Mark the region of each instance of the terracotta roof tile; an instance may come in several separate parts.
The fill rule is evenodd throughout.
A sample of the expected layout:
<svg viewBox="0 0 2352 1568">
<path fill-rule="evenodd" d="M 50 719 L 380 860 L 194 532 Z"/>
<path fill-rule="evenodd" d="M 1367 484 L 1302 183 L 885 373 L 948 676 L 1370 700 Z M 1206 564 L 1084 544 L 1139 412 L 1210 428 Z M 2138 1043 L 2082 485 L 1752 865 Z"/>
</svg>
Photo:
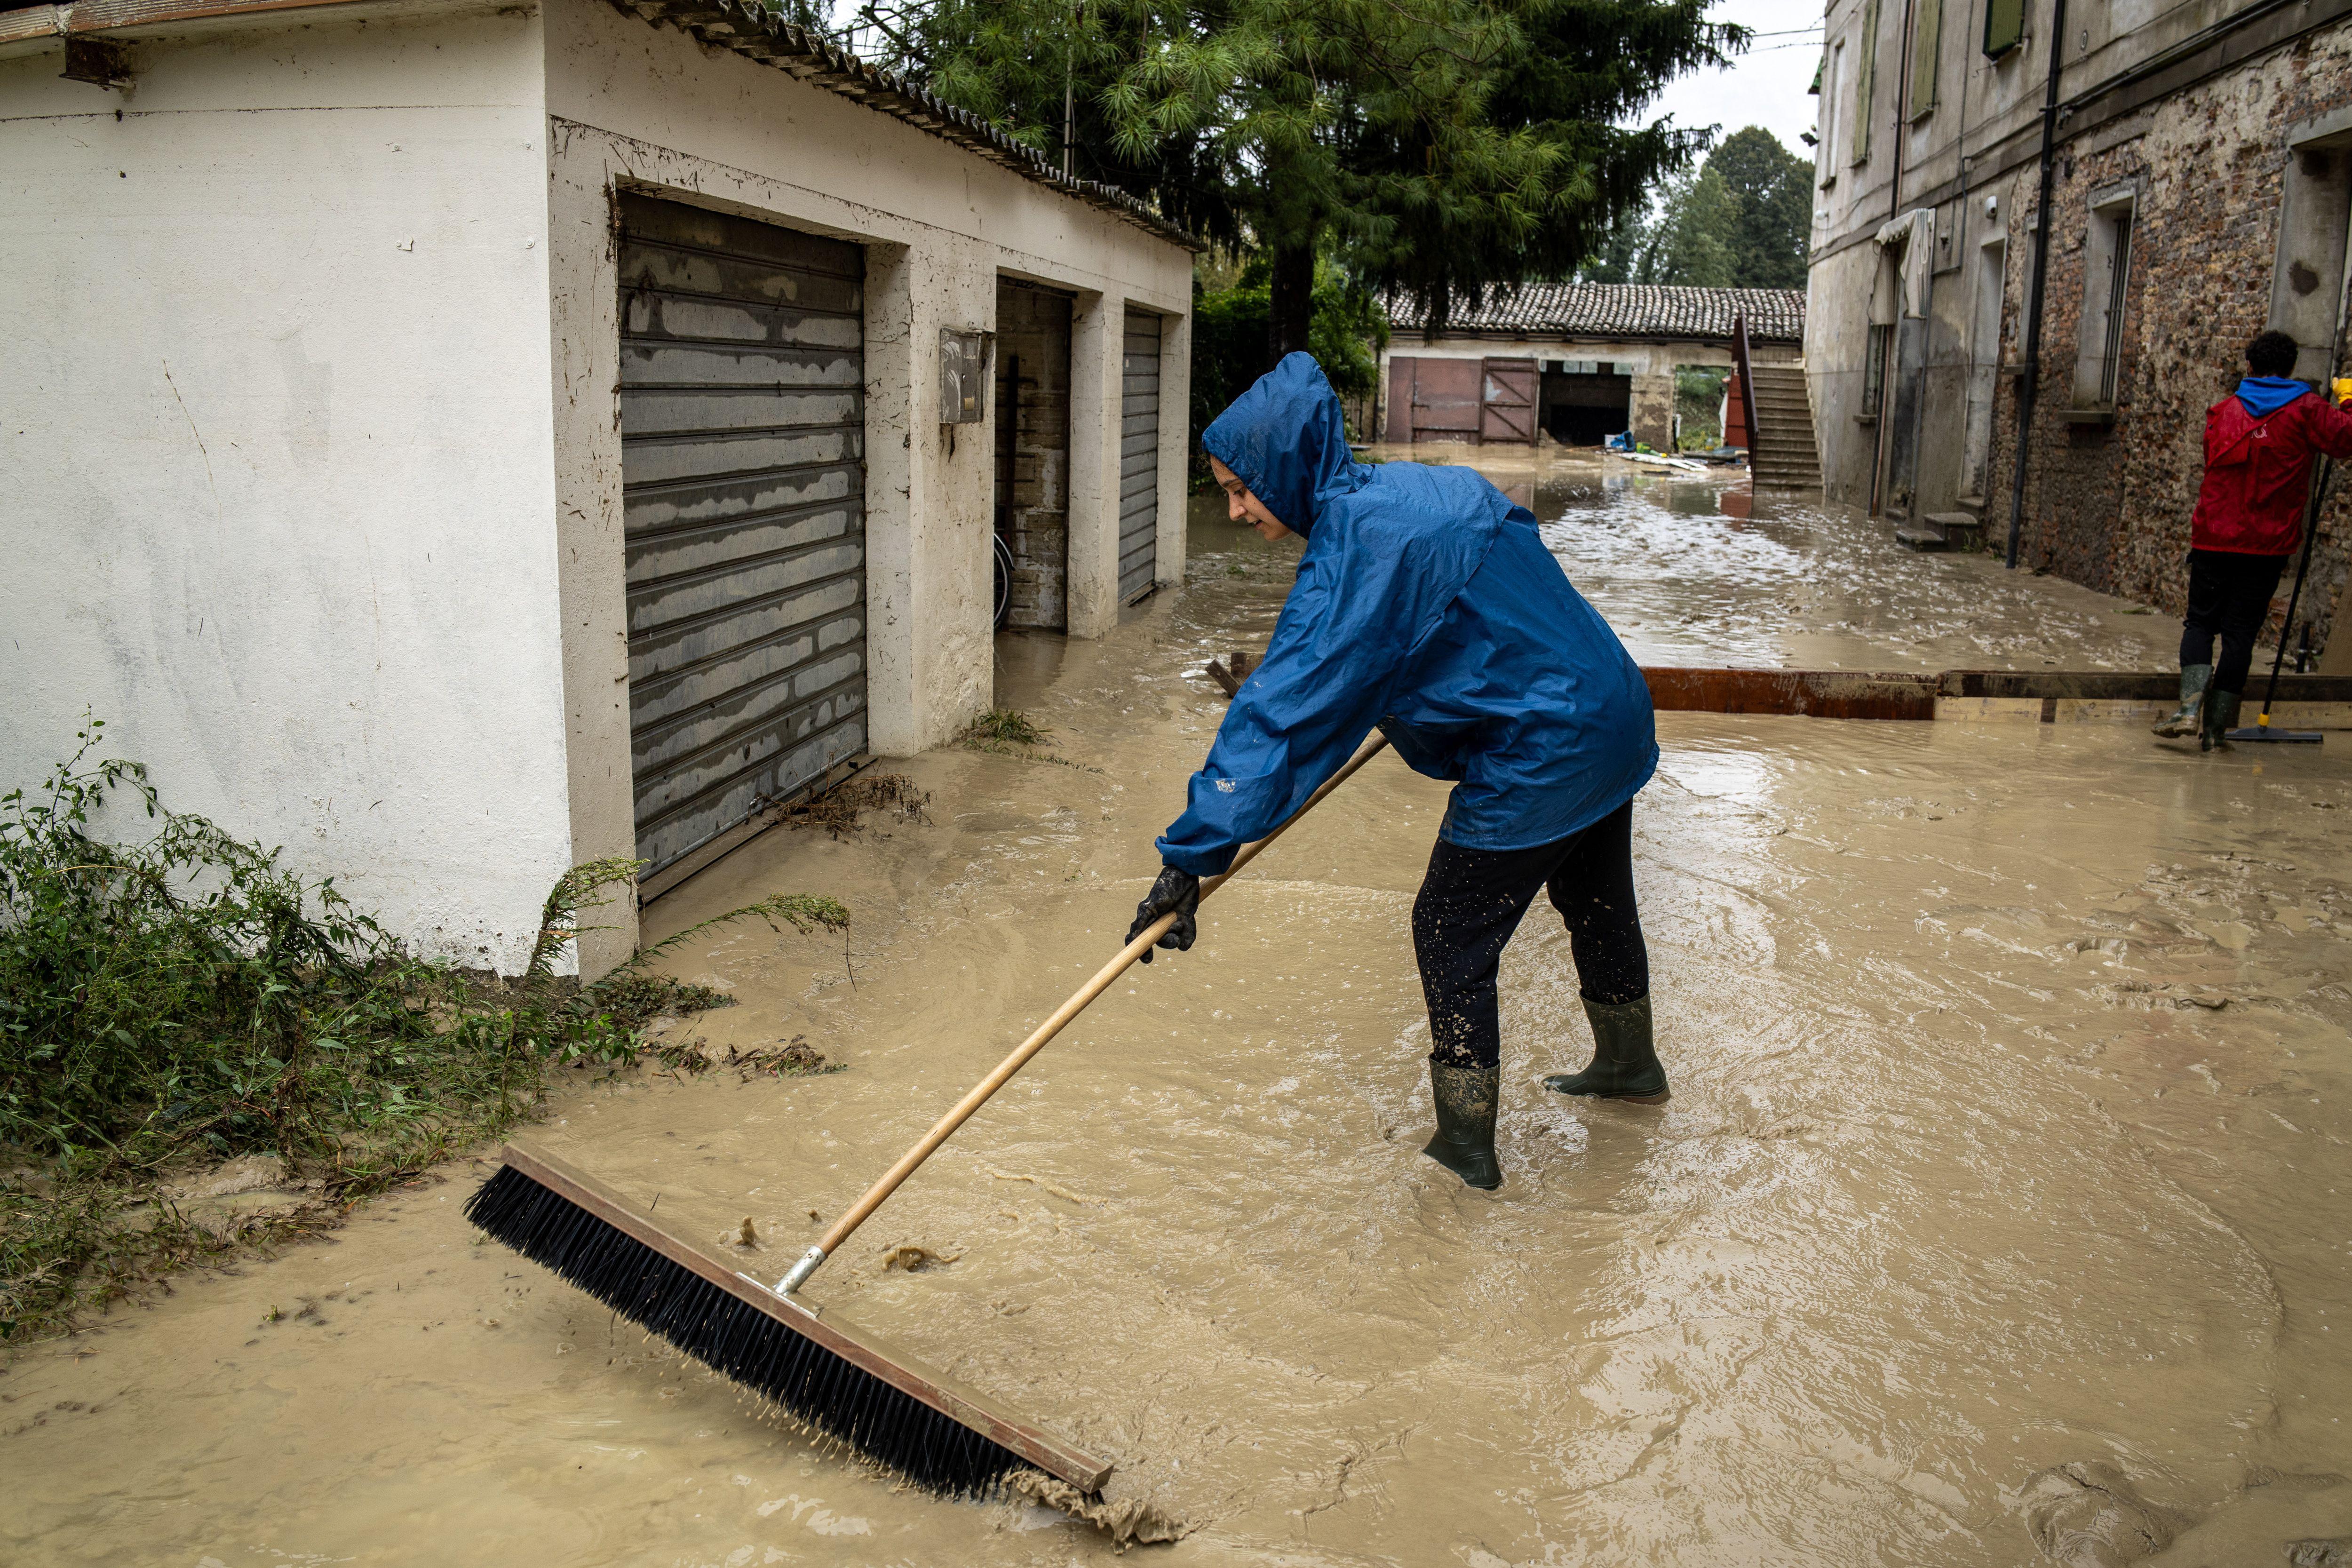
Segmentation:
<svg viewBox="0 0 2352 1568">
<path fill-rule="evenodd" d="M 1450 320 L 1448 333 L 1612 339 L 1729 340 L 1736 315 L 1744 313 L 1751 341 L 1802 342 L 1805 298 L 1803 290 L 1576 283 L 1535 283 L 1491 290 L 1485 305 L 1476 310 L 1458 310 Z M 1423 318 L 1408 301 L 1394 298 L 1389 302 L 1391 325 L 1400 337 L 1423 331 Z"/>
</svg>

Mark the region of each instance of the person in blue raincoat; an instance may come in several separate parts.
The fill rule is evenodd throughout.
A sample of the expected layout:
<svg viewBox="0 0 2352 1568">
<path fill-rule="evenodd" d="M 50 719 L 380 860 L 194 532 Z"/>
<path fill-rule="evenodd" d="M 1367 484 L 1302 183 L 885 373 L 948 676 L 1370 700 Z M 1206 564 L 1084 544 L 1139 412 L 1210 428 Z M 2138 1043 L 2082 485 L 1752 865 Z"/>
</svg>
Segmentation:
<svg viewBox="0 0 2352 1568">
<path fill-rule="evenodd" d="M 1159 946 L 1190 949 L 1201 878 L 1224 871 L 1241 845 L 1263 837 L 1296 811 L 1377 723 L 1410 767 L 1455 784 L 1412 918 L 1432 1032 L 1430 1065 L 1437 1129 L 1425 1152 L 1476 1188 L 1498 1187 L 1503 1177 L 1493 1142 L 1500 1079 L 1496 980 L 1500 953 L 1539 889 L 1566 922 L 1596 1052 L 1585 1070 L 1543 1080 L 1559 1092 L 1662 1103 L 1669 1084 L 1653 1047 L 1648 969 L 1631 869 L 1631 804 L 1657 764 L 1652 706 L 1642 673 L 1541 542 L 1534 518 L 1467 468 L 1353 462 L 1337 398 L 1315 359 L 1292 353 L 1211 424 L 1202 439 L 1235 521 L 1250 521 L 1270 541 L 1298 533 L 1307 546 L 1264 660 L 1234 698 L 1203 767 L 1190 779 L 1188 806 L 1156 843 L 1165 866 L 1139 909 L 1129 940 L 1171 910 L 1181 916 Z"/>
</svg>

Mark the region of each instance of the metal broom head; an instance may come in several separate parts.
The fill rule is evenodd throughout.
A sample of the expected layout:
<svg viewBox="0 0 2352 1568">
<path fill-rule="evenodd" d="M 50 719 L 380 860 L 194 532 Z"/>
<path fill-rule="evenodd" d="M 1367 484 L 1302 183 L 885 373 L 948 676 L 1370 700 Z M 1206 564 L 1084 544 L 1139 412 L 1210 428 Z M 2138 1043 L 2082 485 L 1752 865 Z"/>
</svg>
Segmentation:
<svg viewBox="0 0 2352 1568">
<path fill-rule="evenodd" d="M 1098 1492 L 1110 1467 L 901 1361 L 854 1329 L 823 1321 L 692 1245 L 665 1232 L 612 1190 L 546 1154 L 509 1146 L 502 1167 L 466 1201 L 466 1217 L 490 1237 L 551 1270 L 685 1353 L 778 1405 L 808 1427 L 839 1440 L 933 1493 L 952 1496 L 987 1495 L 1017 1469 L 1045 1469 L 1088 1494 Z"/>
</svg>

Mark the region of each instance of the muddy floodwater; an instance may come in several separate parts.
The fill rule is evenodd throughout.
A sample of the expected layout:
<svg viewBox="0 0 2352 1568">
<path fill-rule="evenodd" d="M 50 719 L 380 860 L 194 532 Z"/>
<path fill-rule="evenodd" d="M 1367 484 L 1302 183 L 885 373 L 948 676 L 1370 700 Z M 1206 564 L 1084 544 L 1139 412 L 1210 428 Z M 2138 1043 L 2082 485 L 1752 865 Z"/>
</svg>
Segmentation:
<svg viewBox="0 0 2352 1568">
<path fill-rule="evenodd" d="M 2287 1542 L 2352 1535 L 2352 741 L 2200 758 L 2120 724 L 1872 723 L 1663 714 L 1664 765 L 1635 807 L 1636 860 L 1673 1101 L 1661 1109 L 1565 1101 L 1537 1083 L 1590 1053 L 1558 922 L 1533 914 L 1504 960 L 1503 1189 L 1477 1194 L 1427 1160 L 1426 1032 L 1406 921 L 1444 793 L 1384 756 L 1203 909 L 1200 944 L 1124 980 L 908 1184 L 810 1286 L 811 1296 L 1118 1463 L 1111 1495 L 1151 1497 L 1194 1529 L 1157 1560 L 1207 1565 L 2285 1563 Z M 0 1561 L 28 1563 L 1060 1564 L 1109 1561 L 1103 1538 L 1035 1505 L 945 1503 L 905 1491 L 759 1415 L 727 1385 L 467 1229 L 457 1206 L 488 1165 L 456 1164 L 440 1181 L 360 1211 L 333 1239 L 202 1279 L 0 1370 Z M 835 894 L 857 920 L 847 943 L 738 928 L 688 946 L 673 966 L 739 999 L 688 1026 L 716 1052 L 804 1037 L 847 1070 L 803 1079 L 579 1075 L 537 1135 L 718 1247 L 755 1228 L 744 1268 L 775 1274 L 942 1110 L 1115 948 L 1222 709 L 1203 658 L 1264 639 L 1292 553 L 1202 515 L 1189 578 L 1098 643 L 1007 638 L 999 694 L 1053 728 L 1052 763 L 947 750 L 891 765 L 931 793 L 929 822 L 878 817 L 855 837 L 772 831 L 648 911 L 652 936 L 780 889 Z M 1645 660 L 1679 663 L 2162 668 L 2172 624 L 1984 560 L 1909 557 L 1850 516 L 1751 502 L 1732 482 L 1622 481 L 1585 459 L 1529 478 L 1554 548 Z"/>
</svg>

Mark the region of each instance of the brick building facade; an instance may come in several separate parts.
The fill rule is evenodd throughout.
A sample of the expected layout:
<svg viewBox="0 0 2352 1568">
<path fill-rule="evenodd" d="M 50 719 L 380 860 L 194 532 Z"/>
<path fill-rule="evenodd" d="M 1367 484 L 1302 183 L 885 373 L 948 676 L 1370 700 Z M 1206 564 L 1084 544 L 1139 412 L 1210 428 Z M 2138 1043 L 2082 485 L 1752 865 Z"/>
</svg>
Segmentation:
<svg viewBox="0 0 2352 1568">
<path fill-rule="evenodd" d="M 2189 519 L 2202 471 L 2203 411 L 2237 383 L 2245 342 L 2269 326 L 2285 327 L 2305 346 L 2298 375 L 2324 377 L 2343 306 L 2347 220 L 2352 222 L 2352 4 L 2267 5 L 2189 4 L 2102 36 L 2115 11 L 2068 20 L 2051 168 L 2051 240 L 2042 296 L 2040 367 L 2017 531 L 2019 563 L 2177 613 L 2184 606 Z M 2041 163 L 2050 0 L 2027 6 L 2015 41 L 1989 27 L 1982 11 L 1922 24 L 1927 0 L 1838 0 L 1830 12 L 1807 350 L 1828 491 L 1894 521 L 1975 519 L 1993 549 L 2007 547 Z M 2298 618 L 2323 645 L 2343 603 L 2352 500 L 2330 500 Z M 2326 664 L 2352 669 L 2352 637 Z"/>
</svg>

